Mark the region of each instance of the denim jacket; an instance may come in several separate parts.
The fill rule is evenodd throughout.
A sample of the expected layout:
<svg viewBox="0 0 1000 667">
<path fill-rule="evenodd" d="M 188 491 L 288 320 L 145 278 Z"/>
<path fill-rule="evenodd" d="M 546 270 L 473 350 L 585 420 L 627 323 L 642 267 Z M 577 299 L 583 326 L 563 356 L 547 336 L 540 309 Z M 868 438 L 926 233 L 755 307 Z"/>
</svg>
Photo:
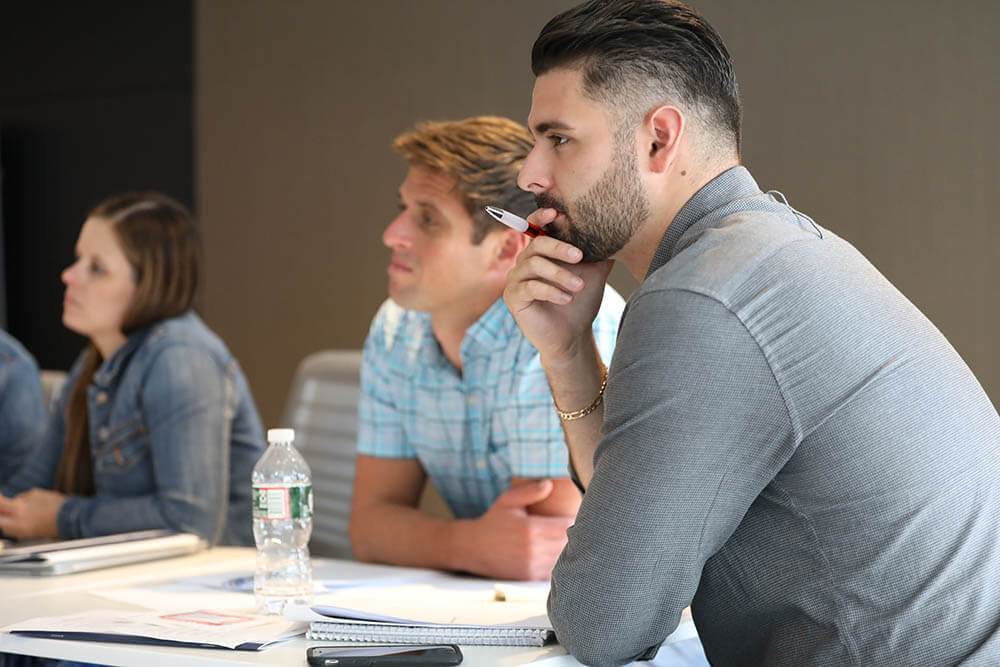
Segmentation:
<svg viewBox="0 0 1000 667">
<path fill-rule="evenodd" d="M 20 343 L 4 331 L 0 329 L 0 484 L 17 471 L 46 426 L 46 417 L 38 367 L 34 359 Z"/>
<path fill-rule="evenodd" d="M 211 543 L 252 545 L 250 475 L 265 446 L 261 424 L 245 376 L 223 342 L 192 311 L 133 333 L 119 350 L 99 366 L 87 391 L 91 455 L 96 493 L 93 497 L 68 496 L 57 517 L 59 535 L 66 539 L 145 529 L 168 528 L 198 534 Z M 56 404 L 41 448 L 1 489 L 8 496 L 34 487 L 52 488 L 64 441 L 66 403 L 83 364 L 83 355 L 76 361 Z"/>
</svg>

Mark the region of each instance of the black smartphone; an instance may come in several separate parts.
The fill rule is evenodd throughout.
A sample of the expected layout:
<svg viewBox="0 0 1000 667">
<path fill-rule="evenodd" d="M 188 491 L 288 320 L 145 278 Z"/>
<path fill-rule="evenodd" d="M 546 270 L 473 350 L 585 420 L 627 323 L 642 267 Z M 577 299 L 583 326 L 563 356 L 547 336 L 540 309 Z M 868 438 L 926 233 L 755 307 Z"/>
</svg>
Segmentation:
<svg viewBox="0 0 1000 667">
<path fill-rule="evenodd" d="M 458 665 L 464 660 L 458 645 L 381 645 L 379 646 L 346 646 L 310 647 L 307 651 L 308 664 L 317 667 L 374 667 L 408 665 L 435 666 Z"/>
</svg>

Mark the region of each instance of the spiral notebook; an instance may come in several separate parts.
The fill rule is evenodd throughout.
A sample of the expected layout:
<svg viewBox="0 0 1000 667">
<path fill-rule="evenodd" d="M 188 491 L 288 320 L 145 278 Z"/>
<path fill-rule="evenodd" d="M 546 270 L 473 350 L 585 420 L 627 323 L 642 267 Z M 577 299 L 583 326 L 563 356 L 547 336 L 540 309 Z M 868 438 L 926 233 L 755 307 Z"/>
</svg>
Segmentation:
<svg viewBox="0 0 1000 667">
<path fill-rule="evenodd" d="M 457 611 L 453 608 L 442 616 L 441 610 L 432 604 L 419 618 L 405 618 L 388 616 L 356 609 L 328 606 L 317 606 L 286 611 L 286 618 L 311 621 L 306 638 L 316 640 L 369 642 L 399 644 L 428 644 L 451 643 L 468 645 L 541 646 L 555 637 L 546 615 L 535 615 L 536 608 L 527 609 L 518 603 L 494 602 L 483 604 L 470 604 L 466 600 Z M 494 623 L 492 619 L 506 619 Z"/>
</svg>

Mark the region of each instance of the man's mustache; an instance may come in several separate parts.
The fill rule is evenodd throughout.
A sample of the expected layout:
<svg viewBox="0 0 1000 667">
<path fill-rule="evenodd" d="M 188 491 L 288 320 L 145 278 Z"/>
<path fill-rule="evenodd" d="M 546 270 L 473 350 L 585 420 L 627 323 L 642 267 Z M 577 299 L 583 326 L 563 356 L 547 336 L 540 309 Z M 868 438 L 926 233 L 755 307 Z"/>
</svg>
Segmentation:
<svg viewBox="0 0 1000 667">
<path fill-rule="evenodd" d="M 551 208 L 564 215 L 567 215 L 565 204 L 555 197 L 546 193 L 536 194 L 535 199 L 536 207 L 540 209 L 543 208 Z"/>
</svg>

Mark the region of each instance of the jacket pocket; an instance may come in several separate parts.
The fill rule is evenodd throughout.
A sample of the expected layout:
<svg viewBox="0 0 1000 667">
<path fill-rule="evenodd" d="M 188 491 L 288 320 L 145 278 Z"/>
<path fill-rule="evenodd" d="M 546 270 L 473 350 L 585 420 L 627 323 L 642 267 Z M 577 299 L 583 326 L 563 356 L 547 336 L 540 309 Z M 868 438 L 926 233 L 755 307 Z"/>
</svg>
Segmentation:
<svg viewBox="0 0 1000 667">
<path fill-rule="evenodd" d="M 126 472 L 149 456 L 150 445 L 149 434 L 141 414 L 137 414 L 117 426 L 106 427 L 105 437 L 95 455 L 95 472 L 114 475 Z M 102 435 L 100 428 L 97 434 Z"/>
</svg>

